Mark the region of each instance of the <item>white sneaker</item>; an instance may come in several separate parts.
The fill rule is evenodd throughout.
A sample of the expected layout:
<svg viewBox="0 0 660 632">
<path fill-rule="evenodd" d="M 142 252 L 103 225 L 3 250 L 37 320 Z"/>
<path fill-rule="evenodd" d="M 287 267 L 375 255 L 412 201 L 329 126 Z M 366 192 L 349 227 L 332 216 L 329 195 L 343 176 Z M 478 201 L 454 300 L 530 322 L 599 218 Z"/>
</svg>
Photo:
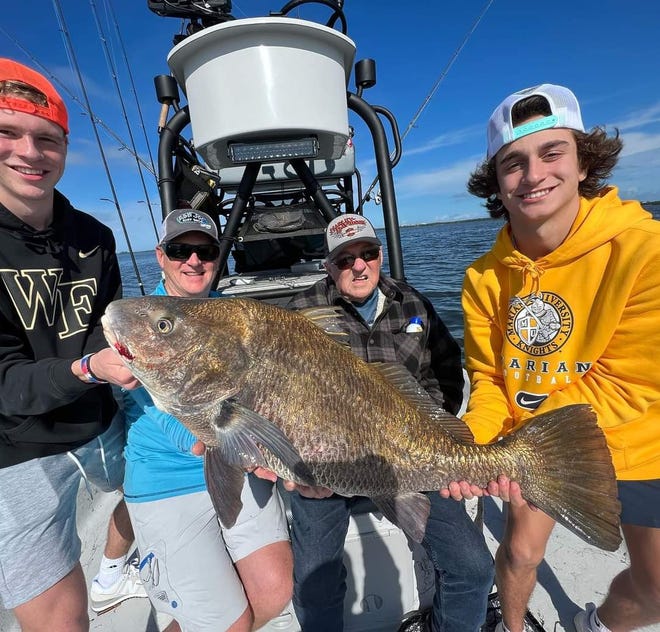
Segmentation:
<svg viewBox="0 0 660 632">
<path fill-rule="evenodd" d="M 126 564 L 119 579 L 113 585 L 108 588 L 103 588 L 96 579 L 93 580 L 90 592 L 90 606 L 93 611 L 97 613 L 102 613 L 112 608 L 125 600 L 133 598 L 146 598 L 147 594 L 141 581 L 136 560 Z"/>
<path fill-rule="evenodd" d="M 577 632 L 611 632 L 606 626 L 601 623 L 596 623 L 595 618 L 596 605 L 592 603 L 587 603 L 584 610 L 579 611 L 574 618 L 574 625 Z"/>
</svg>

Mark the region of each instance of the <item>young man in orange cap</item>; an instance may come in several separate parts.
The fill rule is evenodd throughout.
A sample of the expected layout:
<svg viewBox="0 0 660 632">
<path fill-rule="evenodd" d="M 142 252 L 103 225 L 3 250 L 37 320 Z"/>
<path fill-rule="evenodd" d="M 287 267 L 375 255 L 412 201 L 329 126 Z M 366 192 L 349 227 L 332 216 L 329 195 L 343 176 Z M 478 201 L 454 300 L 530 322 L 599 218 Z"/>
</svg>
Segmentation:
<svg viewBox="0 0 660 632">
<path fill-rule="evenodd" d="M 121 296 L 120 275 L 112 232 L 89 215 L 75 209 L 55 188 L 63 173 L 67 151 L 68 119 L 65 104 L 50 82 L 34 70 L 8 59 L 0 59 L 0 576 L 0 606 L 13 611 L 23 631 L 79 632 L 88 630 L 87 594 L 80 559 L 80 542 L 76 530 L 76 500 L 82 469 L 96 485 L 109 490 L 120 484 L 123 473 L 122 439 L 116 440 L 117 451 L 103 456 L 103 443 L 96 438 L 109 429 L 114 417 L 117 434 L 124 431 L 108 381 L 131 388 L 138 384 L 104 340 L 99 320 L 109 302 Z M 104 456 L 103 471 L 97 476 L 93 469 Z"/>
</svg>

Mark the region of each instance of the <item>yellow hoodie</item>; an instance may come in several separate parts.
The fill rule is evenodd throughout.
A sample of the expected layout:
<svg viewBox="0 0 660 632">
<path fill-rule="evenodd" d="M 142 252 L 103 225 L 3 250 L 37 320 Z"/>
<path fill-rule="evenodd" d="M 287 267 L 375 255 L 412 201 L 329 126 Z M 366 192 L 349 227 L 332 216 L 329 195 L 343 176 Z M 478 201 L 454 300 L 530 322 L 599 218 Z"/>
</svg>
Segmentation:
<svg viewBox="0 0 660 632">
<path fill-rule="evenodd" d="M 513 248 L 508 225 L 501 230 L 492 249 L 466 270 L 462 300 L 465 318 L 465 356 L 473 390 L 465 419 L 479 442 L 487 442 L 514 429 L 530 416 L 569 404 L 586 402 L 592 406 L 605 433 L 619 480 L 660 479 L 660 224 L 635 201 L 621 201 L 616 188 L 609 188 L 595 199 L 581 199 L 579 212 L 567 238 L 556 250 L 534 262 Z"/>
</svg>

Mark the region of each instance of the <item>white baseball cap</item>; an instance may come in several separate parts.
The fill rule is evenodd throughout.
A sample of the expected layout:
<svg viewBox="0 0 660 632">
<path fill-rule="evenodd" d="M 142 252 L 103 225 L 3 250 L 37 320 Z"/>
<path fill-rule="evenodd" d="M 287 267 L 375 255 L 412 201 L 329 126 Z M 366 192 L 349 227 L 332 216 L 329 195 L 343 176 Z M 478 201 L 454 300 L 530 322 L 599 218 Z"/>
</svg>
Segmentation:
<svg viewBox="0 0 660 632">
<path fill-rule="evenodd" d="M 490 160 L 503 146 L 531 133 L 551 128 L 567 128 L 584 132 L 579 103 L 571 90 L 562 86 L 550 84 L 542 84 L 537 86 L 521 90 L 509 96 L 495 109 L 488 122 L 487 135 L 487 159 Z M 513 107 L 520 101 L 533 96 L 540 96 L 546 99 L 552 114 L 542 118 L 533 120 L 514 127 L 511 116 Z"/>
<path fill-rule="evenodd" d="M 329 222 L 326 231 L 326 248 L 328 253 L 327 258 L 332 259 L 335 254 L 351 243 L 356 242 L 363 242 L 381 245 L 381 241 L 377 236 L 373 227 L 369 220 L 361 215 L 355 214 L 344 214 L 336 217 Z"/>
</svg>

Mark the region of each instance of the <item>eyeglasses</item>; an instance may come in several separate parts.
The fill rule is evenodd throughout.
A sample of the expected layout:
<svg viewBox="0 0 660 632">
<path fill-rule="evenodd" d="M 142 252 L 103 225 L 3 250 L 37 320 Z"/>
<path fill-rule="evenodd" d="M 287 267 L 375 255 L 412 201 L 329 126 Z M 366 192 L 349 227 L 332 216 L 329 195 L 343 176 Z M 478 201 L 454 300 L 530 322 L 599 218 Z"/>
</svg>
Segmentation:
<svg viewBox="0 0 660 632">
<path fill-rule="evenodd" d="M 219 246 L 215 244 L 193 244 L 173 242 L 167 242 L 161 246 L 164 253 L 170 260 L 183 261 L 187 261 L 195 252 L 200 260 L 206 262 L 213 261 L 219 257 L 220 251 Z"/>
<path fill-rule="evenodd" d="M 377 246 L 372 248 L 364 250 L 358 255 L 345 254 L 330 262 L 341 270 L 346 270 L 352 268 L 357 258 L 364 260 L 365 262 L 369 262 L 378 258 L 380 253 L 380 247 Z"/>
</svg>

